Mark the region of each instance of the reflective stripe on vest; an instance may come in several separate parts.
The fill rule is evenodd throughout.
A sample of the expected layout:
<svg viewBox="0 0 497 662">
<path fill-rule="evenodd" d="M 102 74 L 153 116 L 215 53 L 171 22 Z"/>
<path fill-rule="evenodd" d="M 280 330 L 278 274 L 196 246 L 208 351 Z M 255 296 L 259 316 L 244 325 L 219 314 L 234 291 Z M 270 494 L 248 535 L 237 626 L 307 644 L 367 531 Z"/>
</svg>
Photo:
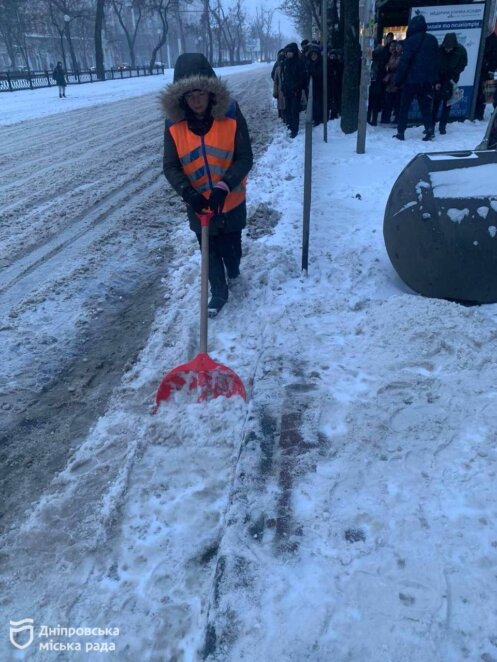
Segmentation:
<svg viewBox="0 0 497 662">
<path fill-rule="evenodd" d="M 215 119 L 209 132 L 203 136 L 198 136 L 188 129 L 187 121 L 183 120 L 168 126 L 169 130 L 174 140 L 183 171 L 193 187 L 208 199 L 215 183 L 221 180 L 231 163 L 233 156 L 236 130 L 237 126 L 235 118 L 228 116 L 233 113 L 228 112 L 228 115 L 221 119 Z M 241 204 L 245 200 L 246 178 L 244 178 L 240 185 L 231 190 L 226 198 L 223 208 L 223 212 L 227 212 Z"/>
</svg>

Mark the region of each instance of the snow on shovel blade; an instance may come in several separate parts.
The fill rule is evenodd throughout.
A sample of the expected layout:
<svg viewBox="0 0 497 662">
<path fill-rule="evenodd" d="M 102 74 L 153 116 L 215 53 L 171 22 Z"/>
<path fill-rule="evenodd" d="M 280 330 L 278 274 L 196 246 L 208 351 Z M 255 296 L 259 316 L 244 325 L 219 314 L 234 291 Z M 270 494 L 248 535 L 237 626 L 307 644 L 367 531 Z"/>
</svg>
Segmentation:
<svg viewBox="0 0 497 662">
<path fill-rule="evenodd" d="M 208 354 L 200 353 L 192 361 L 178 366 L 165 375 L 161 382 L 156 395 L 156 403 L 157 409 L 162 401 L 169 399 L 172 394 L 186 388 L 189 392 L 196 391 L 198 395 L 197 402 L 201 402 L 223 396 L 228 398 L 239 394 L 246 401 L 246 391 L 240 378 L 229 368 L 211 359 Z"/>
</svg>

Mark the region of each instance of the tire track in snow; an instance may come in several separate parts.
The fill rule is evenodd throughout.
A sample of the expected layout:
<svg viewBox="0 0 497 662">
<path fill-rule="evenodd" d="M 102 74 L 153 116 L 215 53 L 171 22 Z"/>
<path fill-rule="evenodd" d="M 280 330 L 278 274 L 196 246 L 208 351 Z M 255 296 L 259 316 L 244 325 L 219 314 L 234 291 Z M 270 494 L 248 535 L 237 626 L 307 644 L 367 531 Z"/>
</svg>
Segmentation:
<svg viewBox="0 0 497 662">
<path fill-rule="evenodd" d="M 53 280 L 55 271 L 52 261 L 55 257 L 59 261 L 70 261 L 86 251 L 91 244 L 108 231 L 110 226 L 115 222 L 115 211 L 121 211 L 123 205 L 132 199 L 135 205 L 150 196 L 163 185 L 160 172 L 151 181 L 149 165 L 142 174 L 132 182 L 128 182 L 105 196 L 89 212 L 85 211 L 73 219 L 72 224 L 59 233 L 30 250 L 28 254 L 20 257 L 11 265 L 3 270 L 0 276 L 0 296 L 10 290 L 14 289 L 4 301 L 0 298 L 0 316 L 7 314 L 14 300 L 19 302 L 27 291 L 40 287 L 48 280 Z"/>
</svg>

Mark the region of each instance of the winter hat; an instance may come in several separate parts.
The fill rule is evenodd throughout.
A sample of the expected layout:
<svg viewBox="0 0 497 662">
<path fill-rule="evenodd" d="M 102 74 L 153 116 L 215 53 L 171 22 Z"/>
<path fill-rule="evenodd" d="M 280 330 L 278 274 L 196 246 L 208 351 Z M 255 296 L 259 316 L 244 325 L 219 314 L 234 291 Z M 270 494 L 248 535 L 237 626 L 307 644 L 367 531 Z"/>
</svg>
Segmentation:
<svg viewBox="0 0 497 662">
<path fill-rule="evenodd" d="M 447 33 L 444 37 L 442 44 L 443 47 L 450 49 L 456 48 L 458 44 L 457 37 L 455 33 L 451 32 L 452 33 Z"/>
<path fill-rule="evenodd" d="M 297 43 L 293 42 L 291 43 L 289 43 L 285 48 L 285 53 L 290 52 L 288 51 L 293 52 L 293 53 L 297 58 L 299 54 L 299 51 Z"/>
<path fill-rule="evenodd" d="M 307 50 L 307 55 L 309 55 L 313 52 L 315 52 L 319 54 L 321 54 L 322 50 L 320 45 L 315 43 L 311 43 Z"/>
<path fill-rule="evenodd" d="M 410 20 L 408 25 L 407 36 L 411 36 L 413 34 L 420 32 L 427 32 L 427 26 L 425 18 L 423 14 L 417 14 Z"/>
<path fill-rule="evenodd" d="M 194 76 L 201 76 L 209 78 L 216 78 L 216 75 L 212 67 L 204 55 L 200 53 L 183 53 L 177 58 L 174 69 L 173 84 L 180 80 Z"/>
<path fill-rule="evenodd" d="M 226 115 L 230 102 L 230 98 L 226 83 L 217 77 L 212 67 L 203 54 L 199 53 L 183 53 L 178 58 L 175 64 L 173 80 L 160 95 L 161 104 L 166 116 L 174 122 L 186 119 L 186 112 L 184 100 L 184 95 L 194 90 L 208 91 L 211 96 L 211 112 L 214 119 L 220 119 Z"/>
</svg>

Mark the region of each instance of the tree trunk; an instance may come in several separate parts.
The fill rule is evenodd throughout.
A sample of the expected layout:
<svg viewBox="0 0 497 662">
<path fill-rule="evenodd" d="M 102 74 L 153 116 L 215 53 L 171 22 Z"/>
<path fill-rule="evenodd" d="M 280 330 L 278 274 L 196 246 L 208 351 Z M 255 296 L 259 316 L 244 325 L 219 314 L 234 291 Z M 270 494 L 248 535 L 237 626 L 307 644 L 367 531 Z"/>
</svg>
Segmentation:
<svg viewBox="0 0 497 662">
<path fill-rule="evenodd" d="M 361 56 L 361 52 L 359 40 L 359 0 L 346 0 L 342 5 L 344 16 L 344 70 L 343 79 L 347 84 L 343 85 L 342 100 L 341 130 L 346 134 L 355 132 L 358 127 L 358 111 L 360 84 Z"/>
<path fill-rule="evenodd" d="M 203 19 L 207 33 L 208 40 L 207 41 L 207 58 L 212 65 L 213 62 L 213 40 L 212 29 L 210 21 L 210 11 L 209 0 L 204 0 L 204 8 Z"/>
<path fill-rule="evenodd" d="M 104 17 L 104 8 L 105 0 L 96 0 L 95 32 L 95 53 L 96 71 L 98 80 L 105 80 L 104 56 L 103 51 L 102 36 Z"/>
<path fill-rule="evenodd" d="M 66 37 L 69 48 L 71 59 L 73 72 L 75 72 L 79 69 L 73 45 L 69 22 L 67 22 L 65 26 L 66 30 Z"/>
</svg>

